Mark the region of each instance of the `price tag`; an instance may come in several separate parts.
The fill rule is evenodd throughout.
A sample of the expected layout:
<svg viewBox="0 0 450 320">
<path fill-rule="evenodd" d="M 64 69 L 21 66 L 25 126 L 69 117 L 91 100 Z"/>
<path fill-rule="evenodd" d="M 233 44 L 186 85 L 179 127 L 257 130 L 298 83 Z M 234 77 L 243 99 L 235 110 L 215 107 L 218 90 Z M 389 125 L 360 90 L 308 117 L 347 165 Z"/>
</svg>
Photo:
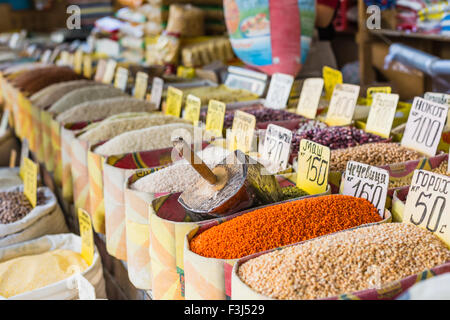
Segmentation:
<svg viewBox="0 0 450 320">
<path fill-rule="evenodd" d="M 401 143 L 401 145 L 415 150 L 430 156 L 434 156 L 436 152 L 446 120 L 448 111 L 448 106 L 416 97 L 413 102 Z"/>
<path fill-rule="evenodd" d="M 92 60 L 90 55 L 88 54 L 87 54 L 83 56 L 83 74 L 86 78 L 90 79 L 92 76 Z"/>
<path fill-rule="evenodd" d="M 450 107 L 450 100 L 450 95 L 448 94 L 440 93 L 427 92 L 424 96 L 425 99 L 428 100 L 442 104 L 446 105 Z M 450 130 L 450 120 L 449 122 L 450 116 L 450 108 L 449 109 L 447 116 L 447 120 L 445 130 L 446 131 Z"/>
<path fill-rule="evenodd" d="M 50 49 L 46 49 L 41 57 L 40 61 L 43 63 L 49 63 L 49 62 L 52 52 Z"/>
<path fill-rule="evenodd" d="M 24 138 L 22 141 L 21 150 L 20 163 L 19 174 L 22 179 L 23 181 L 24 179 L 24 162 L 25 158 L 27 158 L 29 154 L 29 146 L 28 139 Z"/>
<path fill-rule="evenodd" d="M 114 86 L 115 87 L 122 90 L 123 91 L 125 91 L 127 85 L 128 77 L 128 73 L 129 73 L 127 69 L 122 67 L 118 67 L 116 73 L 115 77 Z"/>
<path fill-rule="evenodd" d="M 180 117 L 181 112 L 182 102 L 183 93 L 181 90 L 171 86 L 169 86 L 168 89 L 166 103 L 166 113 L 167 115 L 171 115 L 176 117 Z"/>
<path fill-rule="evenodd" d="M 336 70 L 327 66 L 323 66 L 323 75 L 325 91 L 325 99 L 330 100 L 334 91 L 336 85 L 338 84 L 342 84 L 343 82 L 343 78 L 342 73 L 338 70 Z"/>
<path fill-rule="evenodd" d="M 24 158 L 24 172 L 23 176 L 24 188 L 24 193 L 25 195 L 32 205 L 33 208 L 36 207 L 37 199 L 37 183 L 38 165 L 28 158 Z"/>
<path fill-rule="evenodd" d="M 55 48 L 52 52 L 50 57 L 48 61 L 48 63 L 54 63 L 56 59 L 60 53 L 60 48 Z"/>
<path fill-rule="evenodd" d="M 83 62 L 83 51 L 80 49 L 79 49 L 75 52 L 74 57 L 74 70 L 77 74 L 81 74 L 83 70 L 82 68 Z"/>
<path fill-rule="evenodd" d="M 403 220 L 404 223 L 410 223 L 428 230 L 442 239 L 450 247 L 450 177 L 423 170 L 415 170 L 409 191 L 405 206 Z"/>
<path fill-rule="evenodd" d="M 201 99 L 191 94 L 187 95 L 186 103 L 184 116 L 183 118 L 192 122 L 194 126 L 197 126 L 200 117 Z"/>
<path fill-rule="evenodd" d="M 184 78 L 191 79 L 195 77 L 195 69 L 190 67 L 178 66 L 177 71 L 177 76 L 180 77 Z"/>
<path fill-rule="evenodd" d="M 275 109 L 285 109 L 290 93 L 294 79 L 291 75 L 284 74 L 280 73 L 274 73 L 272 77 L 264 105 L 267 107 Z"/>
<path fill-rule="evenodd" d="M 86 278 L 81 275 L 81 273 L 78 273 L 76 277 L 77 283 L 78 292 L 79 300 L 96 300 L 95 288 L 94 287 Z"/>
<path fill-rule="evenodd" d="M 370 105 L 373 98 L 373 95 L 376 93 L 384 93 L 389 94 L 392 92 L 392 88 L 390 87 L 369 87 L 367 90 L 366 96 L 367 98 L 367 104 Z"/>
<path fill-rule="evenodd" d="M 94 254 L 94 242 L 92 224 L 91 219 L 89 215 L 86 211 L 81 208 L 78 208 L 78 214 L 79 226 L 81 241 L 81 255 L 90 266 L 93 262 Z"/>
<path fill-rule="evenodd" d="M 107 63 L 106 60 L 102 59 L 101 58 L 98 62 L 95 75 L 94 80 L 98 82 L 102 82 L 104 74 L 105 74 L 106 68 Z"/>
<path fill-rule="evenodd" d="M 164 83 L 163 79 L 162 79 L 158 77 L 154 77 L 152 83 L 152 87 L 151 91 L 150 102 L 155 105 L 159 109 L 160 104 L 163 90 Z"/>
<path fill-rule="evenodd" d="M 389 181 L 389 172 L 383 169 L 354 161 L 348 161 L 347 164 L 344 181 L 344 187 L 343 194 L 365 199 L 371 202 L 377 209 L 379 214 L 382 218 L 384 217 L 385 207 Z"/>
<path fill-rule="evenodd" d="M 326 123 L 331 126 L 342 126 L 350 124 L 352 121 L 355 108 L 359 93 L 360 87 L 356 85 L 344 84 L 337 84 L 333 92 L 327 114 L 326 119 Z"/>
<path fill-rule="evenodd" d="M 62 51 L 60 54 L 59 64 L 65 66 L 69 65 L 70 63 L 70 55 L 68 51 Z"/>
<path fill-rule="evenodd" d="M 17 47 L 18 42 L 20 38 L 20 34 L 16 32 L 12 34 L 9 40 L 9 47 L 13 49 Z"/>
<path fill-rule="evenodd" d="M 106 67 L 102 80 L 102 82 L 106 84 L 110 84 L 112 82 L 114 75 L 115 70 L 117 65 L 117 63 L 115 60 L 111 59 L 109 59 L 106 65 Z"/>
<path fill-rule="evenodd" d="M 10 111 L 11 110 L 7 109 L 3 112 L 2 118 L 0 124 L 0 137 L 4 137 L 3 136 L 6 132 L 8 125 Z"/>
<path fill-rule="evenodd" d="M 312 119 L 316 117 L 317 110 L 322 92 L 324 83 L 324 80 L 321 78 L 309 78 L 304 81 L 299 101 L 297 108 L 297 113 L 307 118 Z"/>
<path fill-rule="evenodd" d="M 397 106 L 399 99 L 399 94 L 378 93 L 374 95 L 374 96 L 371 108 L 370 109 L 365 131 L 373 133 L 385 138 L 389 137 Z"/>
<path fill-rule="evenodd" d="M 16 161 L 17 153 L 15 149 L 13 149 L 12 151 L 11 149 L 10 157 L 9 166 L 10 168 L 14 168 L 15 166 Z"/>
<path fill-rule="evenodd" d="M 215 100 L 210 100 L 208 106 L 206 118 L 206 130 L 211 132 L 218 137 L 222 137 L 222 133 L 225 113 L 226 106 L 225 103 Z"/>
<path fill-rule="evenodd" d="M 326 192 L 328 185 L 328 175 L 330 159 L 330 148 L 306 139 L 301 139 L 298 157 L 297 180 L 297 186 L 311 195 Z"/>
<path fill-rule="evenodd" d="M 145 98 L 145 95 L 147 91 L 148 81 L 148 74 L 138 71 L 136 75 L 135 85 L 134 90 L 134 97 L 141 100 Z"/>
<path fill-rule="evenodd" d="M 292 139 L 292 131 L 288 129 L 272 124 L 269 124 L 265 133 L 264 144 L 263 150 L 261 154 L 261 157 L 268 160 L 272 164 L 273 164 L 282 171 L 286 169 L 288 163 Z"/>
<path fill-rule="evenodd" d="M 235 147 L 245 153 L 250 152 L 252 149 L 253 138 L 256 124 L 256 120 L 255 116 L 239 110 L 235 111 L 232 126 L 233 135 L 235 140 Z"/>
</svg>

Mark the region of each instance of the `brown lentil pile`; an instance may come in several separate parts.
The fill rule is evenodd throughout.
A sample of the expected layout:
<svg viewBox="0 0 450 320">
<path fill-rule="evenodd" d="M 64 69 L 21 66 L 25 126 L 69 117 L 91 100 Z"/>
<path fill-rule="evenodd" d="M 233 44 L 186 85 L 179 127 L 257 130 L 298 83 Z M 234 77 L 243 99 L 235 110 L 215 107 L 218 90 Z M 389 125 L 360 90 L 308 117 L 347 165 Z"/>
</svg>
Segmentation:
<svg viewBox="0 0 450 320">
<path fill-rule="evenodd" d="M 26 216 L 33 208 L 31 204 L 26 197 L 23 192 L 19 191 L 9 191 L 7 192 L 0 192 L 0 224 L 6 224 L 15 222 Z M 37 205 L 42 205 L 47 200 L 42 190 L 38 190 L 37 195 Z"/>
<path fill-rule="evenodd" d="M 421 153 L 401 146 L 400 144 L 394 143 L 383 143 L 371 143 L 344 149 L 332 150 L 331 155 L 331 161 L 330 170 L 344 172 L 348 161 L 355 161 L 370 165 L 377 166 L 403 162 L 420 159 L 424 157 Z"/>
<path fill-rule="evenodd" d="M 389 188 L 396 188 L 405 186 L 410 185 L 413 177 L 413 174 L 397 179 L 396 179 L 389 184 Z M 429 171 L 439 174 L 450 176 L 450 175 L 447 171 L 448 161 L 443 161 L 439 166 Z"/>
<path fill-rule="evenodd" d="M 388 223 L 364 227 L 338 233 L 309 241 L 302 244 L 271 252 L 245 262 L 238 268 L 238 274 L 242 281 L 259 293 L 277 299 L 319 299 L 372 288 L 379 288 L 396 281 L 450 261 L 450 251 L 442 241 L 429 231 L 410 224 L 396 223 Z"/>
</svg>

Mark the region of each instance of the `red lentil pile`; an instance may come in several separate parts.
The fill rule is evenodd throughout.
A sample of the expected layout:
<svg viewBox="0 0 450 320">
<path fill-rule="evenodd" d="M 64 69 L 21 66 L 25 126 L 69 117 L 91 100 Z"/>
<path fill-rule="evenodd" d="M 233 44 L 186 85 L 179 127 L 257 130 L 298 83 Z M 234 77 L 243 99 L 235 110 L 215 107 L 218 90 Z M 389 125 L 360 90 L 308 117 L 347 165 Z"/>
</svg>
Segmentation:
<svg viewBox="0 0 450 320">
<path fill-rule="evenodd" d="M 374 206 L 367 200 L 350 196 L 338 195 L 323 196 L 288 202 L 255 210 L 208 229 L 194 237 L 190 242 L 190 248 L 193 252 L 205 257 L 225 259 L 237 259 L 255 253 L 315 238 L 320 236 L 355 227 L 365 224 L 378 222 L 382 220 Z"/>
</svg>

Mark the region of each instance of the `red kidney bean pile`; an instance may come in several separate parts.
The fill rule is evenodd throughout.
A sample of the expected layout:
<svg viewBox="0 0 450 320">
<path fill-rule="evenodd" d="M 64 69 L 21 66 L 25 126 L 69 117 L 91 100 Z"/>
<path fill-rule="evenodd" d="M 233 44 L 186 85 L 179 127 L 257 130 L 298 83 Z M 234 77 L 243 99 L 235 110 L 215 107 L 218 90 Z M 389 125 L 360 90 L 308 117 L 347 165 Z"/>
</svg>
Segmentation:
<svg viewBox="0 0 450 320">
<path fill-rule="evenodd" d="M 353 127 L 328 127 L 324 128 L 316 128 L 298 133 L 294 133 L 292 141 L 293 154 L 298 154 L 300 142 L 304 138 L 329 147 L 332 150 L 351 147 L 368 143 L 384 141 L 382 137 L 375 135 Z"/>
</svg>

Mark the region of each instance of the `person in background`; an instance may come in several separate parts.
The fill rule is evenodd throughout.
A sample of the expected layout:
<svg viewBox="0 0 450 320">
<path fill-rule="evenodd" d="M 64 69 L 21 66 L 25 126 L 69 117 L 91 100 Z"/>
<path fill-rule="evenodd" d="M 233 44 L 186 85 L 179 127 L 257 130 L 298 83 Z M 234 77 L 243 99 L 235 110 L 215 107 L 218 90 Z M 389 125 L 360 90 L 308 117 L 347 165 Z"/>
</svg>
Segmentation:
<svg viewBox="0 0 450 320">
<path fill-rule="evenodd" d="M 318 29 L 319 35 L 320 40 L 330 40 L 334 37 L 335 31 L 332 23 L 336 14 L 337 9 L 339 4 L 339 0 L 317 0 L 316 7 L 316 19 L 315 24 Z"/>
</svg>

